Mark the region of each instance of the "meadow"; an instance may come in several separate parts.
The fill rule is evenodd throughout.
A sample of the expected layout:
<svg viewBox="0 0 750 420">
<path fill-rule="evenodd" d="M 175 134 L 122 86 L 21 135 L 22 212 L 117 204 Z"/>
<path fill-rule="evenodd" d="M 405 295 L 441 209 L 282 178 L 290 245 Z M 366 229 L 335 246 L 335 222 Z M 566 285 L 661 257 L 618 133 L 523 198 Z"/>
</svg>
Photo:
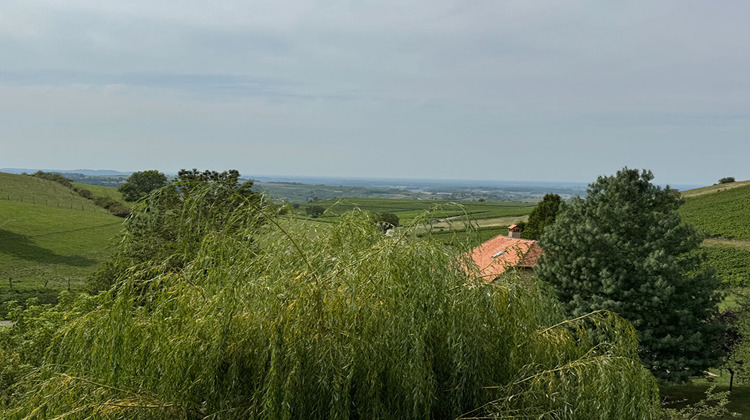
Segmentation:
<svg viewBox="0 0 750 420">
<path fill-rule="evenodd" d="M 4 314 L 1 303 L 9 300 L 22 301 L 32 297 L 38 298 L 43 302 L 54 302 L 59 292 L 65 289 L 82 290 L 87 276 L 95 270 L 99 264 L 107 258 L 116 242 L 116 236 L 121 231 L 123 219 L 116 217 L 65 187 L 57 183 L 29 176 L 0 173 L 0 318 Z"/>
</svg>

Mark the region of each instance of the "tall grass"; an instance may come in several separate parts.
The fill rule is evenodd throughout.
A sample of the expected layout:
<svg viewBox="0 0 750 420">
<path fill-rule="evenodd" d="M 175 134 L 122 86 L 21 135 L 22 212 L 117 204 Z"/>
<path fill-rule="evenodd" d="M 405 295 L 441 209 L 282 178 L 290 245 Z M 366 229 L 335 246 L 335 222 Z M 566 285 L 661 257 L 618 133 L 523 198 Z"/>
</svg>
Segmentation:
<svg viewBox="0 0 750 420">
<path fill-rule="evenodd" d="M 3 418 L 64 418 L 206 419 L 377 418 L 651 418 L 658 414 L 658 396 L 654 379 L 639 363 L 634 329 L 614 314 L 597 313 L 574 320 L 564 320 L 556 306 L 542 291 L 510 281 L 484 287 L 459 253 L 428 238 L 417 239 L 407 228 L 390 237 L 378 232 L 365 212 L 349 212 L 333 228 L 311 235 L 292 219 L 278 219 L 240 207 L 227 217 L 226 229 L 207 231 L 180 268 L 154 261 L 130 268 L 111 290 L 75 302 L 48 348 L 43 363 L 15 387 L 15 397 L 4 407 Z M 185 217 L 181 221 L 185 233 L 200 231 L 209 220 Z M 207 203 L 186 200 L 188 215 Z M 264 223 L 247 223 L 247 217 L 262 219 Z"/>
</svg>

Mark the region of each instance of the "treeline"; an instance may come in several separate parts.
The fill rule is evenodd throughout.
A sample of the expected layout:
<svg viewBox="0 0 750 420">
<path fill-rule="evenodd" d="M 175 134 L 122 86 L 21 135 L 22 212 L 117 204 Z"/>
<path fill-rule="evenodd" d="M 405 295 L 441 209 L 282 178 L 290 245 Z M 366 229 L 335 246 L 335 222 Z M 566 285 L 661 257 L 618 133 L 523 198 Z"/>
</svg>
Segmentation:
<svg viewBox="0 0 750 420">
<path fill-rule="evenodd" d="M 56 182 L 70 189 L 76 193 L 81 197 L 92 201 L 97 206 L 105 209 L 114 215 L 120 217 L 127 217 L 130 213 L 130 209 L 117 200 L 107 197 L 99 197 L 94 195 L 90 190 L 79 188 L 73 185 L 73 181 L 58 173 L 53 173 L 38 171 L 31 176 Z"/>
</svg>

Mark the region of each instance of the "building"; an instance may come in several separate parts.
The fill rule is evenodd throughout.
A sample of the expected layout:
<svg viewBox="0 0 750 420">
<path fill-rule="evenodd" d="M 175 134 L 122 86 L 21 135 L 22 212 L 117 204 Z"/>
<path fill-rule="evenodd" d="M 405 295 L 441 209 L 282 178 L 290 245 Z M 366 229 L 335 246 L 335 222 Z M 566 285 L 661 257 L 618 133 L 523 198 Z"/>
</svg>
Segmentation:
<svg viewBox="0 0 750 420">
<path fill-rule="evenodd" d="M 471 252 L 471 257 L 480 270 L 481 276 L 488 282 L 494 281 L 499 275 L 510 269 L 516 269 L 530 273 L 538 258 L 543 253 L 536 240 L 520 239 L 521 229 L 515 225 L 510 225 L 508 235 L 499 235 L 474 248 Z"/>
</svg>

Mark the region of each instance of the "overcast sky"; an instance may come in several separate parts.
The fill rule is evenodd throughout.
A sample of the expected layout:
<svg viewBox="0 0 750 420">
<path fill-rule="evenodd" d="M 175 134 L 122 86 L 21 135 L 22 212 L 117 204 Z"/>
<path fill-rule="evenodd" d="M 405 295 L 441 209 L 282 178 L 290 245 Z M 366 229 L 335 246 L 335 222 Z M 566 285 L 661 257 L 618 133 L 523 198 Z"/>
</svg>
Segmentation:
<svg viewBox="0 0 750 420">
<path fill-rule="evenodd" d="M 710 184 L 727 175 L 750 180 L 750 1 L 585 1 L 315 0 L 217 1 L 3 0 L 0 4 L 0 167 L 177 171 L 181 168 L 238 169 L 245 175 L 285 175 L 588 182 L 626 166 L 653 170 L 659 183 Z"/>
</svg>

